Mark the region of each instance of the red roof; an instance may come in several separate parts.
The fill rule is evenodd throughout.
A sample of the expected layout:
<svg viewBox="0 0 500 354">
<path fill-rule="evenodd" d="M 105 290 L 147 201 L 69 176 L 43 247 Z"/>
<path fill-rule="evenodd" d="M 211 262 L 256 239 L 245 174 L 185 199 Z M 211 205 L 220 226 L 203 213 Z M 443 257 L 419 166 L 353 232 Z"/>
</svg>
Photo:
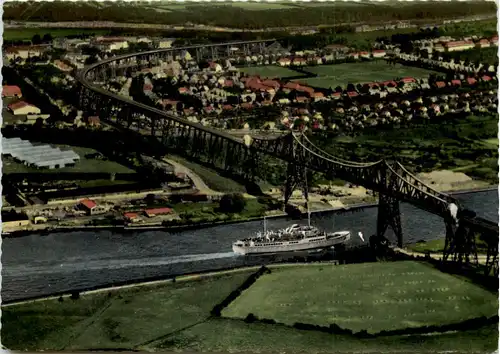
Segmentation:
<svg viewBox="0 0 500 354">
<path fill-rule="evenodd" d="M 34 107 L 34 106 L 27 103 L 23 101 L 21 101 L 8 105 L 8 108 L 13 111 L 19 109 L 30 106 Z"/>
<path fill-rule="evenodd" d="M 375 54 L 378 53 L 386 53 L 386 51 L 384 50 L 374 50 L 371 52 Z"/>
<path fill-rule="evenodd" d="M 143 91 L 151 91 L 153 87 L 151 84 L 144 84 L 143 87 Z"/>
<path fill-rule="evenodd" d="M 486 76 L 484 76 L 481 78 L 485 81 L 490 81 L 491 79 L 491 77 L 485 75 Z"/>
<path fill-rule="evenodd" d="M 397 86 L 397 83 L 395 81 L 391 80 L 390 81 L 386 81 L 381 84 L 383 84 L 387 86 L 390 85 Z"/>
<path fill-rule="evenodd" d="M 402 78 L 401 81 L 405 83 L 416 82 L 416 80 L 414 78 L 410 77 L 405 77 L 407 78 Z"/>
<path fill-rule="evenodd" d="M 314 92 L 310 95 L 313 97 L 322 98 L 324 97 L 324 94 L 320 92 Z"/>
<path fill-rule="evenodd" d="M 128 219 L 133 219 L 138 217 L 138 213 L 130 212 L 126 213 L 124 213 L 124 217 Z"/>
<path fill-rule="evenodd" d="M 274 80 L 265 80 L 261 82 L 262 85 L 269 86 L 275 89 L 279 88 L 280 87 L 280 83 Z"/>
<path fill-rule="evenodd" d="M 442 81 L 438 81 L 437 83 L 436 81 L 436 85 L 438 88 L 442 88 L 446 87 L 446 83 Z"/>
<path fill-rule="evenodd" d="M 164 214 L 170 214 L 172 211 L 172 209 L 168 208 L 156 208 L 152 209 L 148 209 L 144 211 L 147 216 L 152 216 Z"/>
<path fill-rule="evenodd" d="M 282 58 L 277 61 L 280 63 L 289 63 L 292 61 L 288 58 Z"/>
<path fill-rule="evenodd" d="M 300 92 L 308 92 L 306 93 L 312 94 L 314 93 L 314 89 L 310 87 L 304 86 L 299 86 L 296 90 Z"/>
<path fill-rule="evenodd" d="M 349 97 L 353 97 L 358 96 L 358 93 L 353 91 L 351 91 L 347 93 Z"/>
<path fill-rule="evenodd" d="M 469 41 L 452 41 L 444 44 L 447 47 L 456 47 L 469 45 L 473 45 L 473 42 Z"/>
<path fill-rule="evenodd" d="M 477 83 L 476 82 L 476 79 L 472 78 L 467 78 L 467 82 L 472 85 L 473 84 Z"/>
<path fill-rule="evenodd" d="M 225 80 L 224 82 L 224 86 L 227 87 L 233 87 L 234 83 L 232 80 Z"/>
<path fill-rule="evenodd" d="M 460 86 L 461 85 L 461 81 L 459 80 L 453 80 L 450 82 L 454 85 Z"/>
<path fill-rule="evenodd" d="M 224 105 L 222 108 L 225 110 L 232 110 L 234 107 L 230 105 Z"/>
<path fill-rule="evenodd" d="M 6 97 L 21 96 L 21 89 L 17 86 L 9 85 L 5 85 L 4 87 L 3 85 L 2 96 Z"/>
<path fill-rule="evenodd" d="M 331 95 L 335 97 L 340 97 L 341 96 L 341 92 L 335 92 Z"/>
<path fill-rule="evenodd" d="M 300 84 L 293 82 L 287 82 L 283 87 L 283 88 L 290 89 L 295 90 L 293 89 L 297 90 L 300 86 Z"/>
<path fill-rule="evenodd" d="M 254 106 L 250 103 L 244 102 L 246 103 L 242 103 L 241 106 L 241 108 L 250 109 Z"/>
<path fill-rule="evenodd" d="M 82 205 L 89 209 L 90 209 L 94 208 L 97 204 L 92 200 L 88 199 L 84 199 L 79 203 Z"/>
<path fill-rule="evenodd" d="M 184 93 L 188 92 L 188 89 L 186 87 L 182 87 L 178 89 L 179 93 Z"/>
<path fill-rule="evenodd" d="M 88 117 L 88 120 L 89 124 L 94 125 L 100 125 L 100 118 L 97 116 L 92 116 Z"/>
<path fill-rule="evenodd" d="M 491 39 L 491 41 L 496 42 L 498 41 L 498 36 L 493 36 Z"/>
</svg>

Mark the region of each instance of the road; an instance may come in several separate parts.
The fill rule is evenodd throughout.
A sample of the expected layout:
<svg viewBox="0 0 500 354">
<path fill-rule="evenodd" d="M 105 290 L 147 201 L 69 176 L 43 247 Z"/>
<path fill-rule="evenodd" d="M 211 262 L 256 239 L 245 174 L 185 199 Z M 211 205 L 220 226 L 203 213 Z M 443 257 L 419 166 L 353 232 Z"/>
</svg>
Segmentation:
<svg viewBox="0 0 500 354">
<path fill-rule="evenodd" d="M 195 187 L 200 193 L 208 195 L 223 195 L 223 193 L 210 189 L 202 179 L 202 178 L 188 168 L 177 162 L 171 159 L 165 158 L 164 157 L 163 161 L 173 166 L 175 173 L 183 173 L 191 180 Z"/>
<path fill-rule="evenodd" d="M 420 252 L 414 252 L 407 249 L 403 249 L 396 247 L 395 246 L 394 251 L 397 252 L 402 253 L 412 257 L 425 257 L 425 254 Z M 487 256 L 483 254 L 478 254 L 477 256 L 479 265 L 480 264 L 486 264 Z M 442 253 L 430 253 L 430 257 L 437 260 L 441 260 L 442 258 Z"/>
</svg>

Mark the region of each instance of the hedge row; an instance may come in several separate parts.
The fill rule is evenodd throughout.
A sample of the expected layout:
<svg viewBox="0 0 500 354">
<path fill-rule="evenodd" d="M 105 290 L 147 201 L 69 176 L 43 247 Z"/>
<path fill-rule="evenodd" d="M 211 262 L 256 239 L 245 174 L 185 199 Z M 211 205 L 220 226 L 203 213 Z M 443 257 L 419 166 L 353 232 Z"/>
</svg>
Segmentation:
<svg viewBox="0 0 500 354">
<path fill-rule="evenodd" d="M 475 329 L 483 327 L 487 325 L 498 323 L 499 318 L 497 314 L 495 316 L 488 318 L 484 316 L 467 320 L 457 323 L 443 325 L 439 326 L 435 325 L 416 327 L 411 327 L 393 330 L 385 330 L 375 333 L 370 333 L 366 330 L 355 332 L 349 329 L 343 328 L 335 324 L 331 324 L 329 327 L 297 322 L 291 327 L 301 330 L 318 331 L 333 334 L 345 334 L 360 338 L 371 338 L 383 336 L 410 335 L 414 335 L 430 333 L 442 333 L 450 331 L 463 331 Z M 243 320 L 247 323 L 257 323 L 276 324 L 289 327 L 291 326 L 276 321 L 272 319 L 260 319 L 251 313 Z"/>
<path fill-rule="evenodd" d="M 221 311 L 228 306 L 228 305 L 239 297 L 243 291 L 247 289 L 252 285 L 264 274 L 270 274 L 271 270 L 264 266 L 262 266 L 259 270 L 249 276 L 237 289 L 232 292 L 223 300 L 219 304 L 215 305 L 211 312 L 211 316 L 221 317 Z"/>
</svg>

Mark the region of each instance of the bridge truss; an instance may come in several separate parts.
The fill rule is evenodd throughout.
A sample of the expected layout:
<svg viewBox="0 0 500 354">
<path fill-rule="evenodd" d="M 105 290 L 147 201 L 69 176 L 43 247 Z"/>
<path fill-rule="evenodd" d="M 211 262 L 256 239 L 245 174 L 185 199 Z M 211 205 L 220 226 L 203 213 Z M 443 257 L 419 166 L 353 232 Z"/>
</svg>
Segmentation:
<svg viewBox="0 0 500 354">
<path fill-rule="evenodd" d="M 195 46 L 122 55 L 92 65 L 82 70 L 77 77 L 81 87 L 80 104 L 82 109 L 128 131 L 136 131 L 138 137 L 145 137 L 166 146 L 181 149 L 185 154 L 225 170 L 230 170 L 247 178 L 254 178 L 259 167 L 259 158 L 263 155 L 271 155 L 287 164 L 287 176 L 284 193 L 285 205 L 289 200 L 294 189 L 300 188 L 308 201 L 306 170 L 323 173 L 330 178 L 337 178 L 366 188 L 378 193 L 379 199 L 377 226 L 377 236 L 383 236 L 389 227 L 393 230 L 399 246 L 403 246 L 403 233 L 399 206 L 400 202 L 407 202 L 423 210 L 442 217 L 446 227 L 446 243 L 442 258 L 461 264 L 477 262 L 476 237 L 479 233 L 488 245 L 486 271 L 498 271 L 498 225 L 477 217 L 463 216 L 458 201 L 448 195 L 435 190 L 421 181 L 398 162 L 383 160 L 367 163 L 349 161 L 329 154 L 312 143 L 305 132 L 288 134 L 280 138 L 268 139 L 259 139 L 248 136 L 241 139 L 219 130 L 204 126 L 115 94 L 100 87 L 98 83 L 120 74 L 118 68 L 132 67 L 136 70 L 160 60 L 168 60 L 183 50 L 212 51 L 212 48 L 232 48 L 237 45 L 263 49 L 265 44 L 273 41 L 227 43 L 208 46 Z M 450 207 L 453 203 L 459 208 L 458 219 L 451 215 Z"/>
</svg>

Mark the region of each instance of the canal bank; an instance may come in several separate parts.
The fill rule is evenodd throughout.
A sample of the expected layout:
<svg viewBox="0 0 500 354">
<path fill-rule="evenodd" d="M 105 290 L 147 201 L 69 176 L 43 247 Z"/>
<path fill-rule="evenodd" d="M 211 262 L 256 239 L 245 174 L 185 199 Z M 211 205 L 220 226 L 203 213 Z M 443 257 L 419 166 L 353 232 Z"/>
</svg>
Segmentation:
<svg viewBox="0 0 500 354">
<path fill-rule="evenodd" d="M 127 225 L 89 225 L 69 226 L 33 225 L 33 228 L 13 231 L 8 233 L 2 233 L 2 238 L 21 237 L 39 233 L 43 235 L 50 233 L 55 233 L 66 232 L 69 230 L 76 232 L 87 231 L 108 231 L 127 234 L 144 231 L 152 231 L 181 232 L 191 230 L 207 228 L 216 226 L 243 223 L 252 221 L 263 220 L 263 216 L 258 217 L 242 218 L 227 220 L 208 222 L 187 223 L 179 225 L 135 225 L 131 224 Z M 377 206 L 377 202 L 372 203 L 362 203 L 349 205 L 342 207 L 325 208 L 310 211 L 312 215 L 325 215 L 329 213 L 340 214 L 347 212 L 357 212 L 361 209 L 368 208 L 372 208 Z M 491 187 L 462 190 L 456 190 L 444 192 L 453 196 L 475 193 L 489 192 L 498 190 L 498 186 L 489 186 Z M 274 214 L 266 216 L 267 219 L 280 218 L 287 218 L 290 216 L 284 212 L 277 212 Z M 307 217 L 307 213 L 303 213 L 302 218 Z"/>
<path fill-rule="evenodd" d="M 260 220 L 264 220 L 264 216 L 241 218 L 230 220 L 226 220 L 211 222 L 188 223 L 179 225 L 156 225 L 152 226 L 148 225 L 135 225 L 131 224 L 127 225 L 92 225 L 64 226 L 34 225 L 36 228 L 13 231 L 2 234 L 2 238 L 22 237 L 34 234 L 46 235 L 50 233 L 57 233 L 71 231 L 77 232 L 84 231 L 110 231 L 118 233 L 131 233 L 145 231 L 155 231 L 180 232 L 189 230 L 200 229 L 222 225 L 228 225 Z M 326 208 L 311 211 L 310 213 L 319 215 L 332 213 L 355 212 L 365 208 L 377 207 L 377 203 L 361 203 L 343 207 Z M 267 219 L 285 218 L 289 217 L 288 213 L 276 211 L 278 212 L 266 216 Z M 307 217 L 307 213 L 302 213 L 301 218 Z"/>
<path fill-rule="evenodd" d="M 254 234 L 263 228 L 262 220 L 226 224 L 177 232 L 162 231 L 146 231 L 123 233 L 106 230 L 56 232 L 45 235 L 33 234 L 16 238 L 5 238 L 2 243 L 2 299 L 7 301 L 45 295 L 58 292 L 126 281 L 137 281 L 154 277 L 168 277 L 175 274 L 197 273 L 209 270 L 267 264 L 272 261 L 272 257 L 239 258 L 234 256 L 230 245 L 237 239 Z M 339 230 L 351 230 L 352 236 L 348 246 L 355 247 L 365 244 L 357 235 L 359 231 L 368 236 L 376 231 L 377 207 L 360 208 L 357 213 L 316 213 L 311 216 L 313 225 L 328 231 Z M 405 244 L 411 244 L 421 240 L 427 241 L 442 238 L 446 234 L 443 219 L 401 202 L 401 217 Z M 456 196 L 464 206 L 477 212 L 478 216 L 493 220 L 498 219 L 498 191 L 463 194 Z M 307 223 L 305 219 L 297 221 L 287 217 L 277 217 L 268 219 L 267 226 L 271 229 L 287 227 L 292 223 Z M 389 229 L 386 236 L 394 242 L 394 236 Z"/>
</svg>

